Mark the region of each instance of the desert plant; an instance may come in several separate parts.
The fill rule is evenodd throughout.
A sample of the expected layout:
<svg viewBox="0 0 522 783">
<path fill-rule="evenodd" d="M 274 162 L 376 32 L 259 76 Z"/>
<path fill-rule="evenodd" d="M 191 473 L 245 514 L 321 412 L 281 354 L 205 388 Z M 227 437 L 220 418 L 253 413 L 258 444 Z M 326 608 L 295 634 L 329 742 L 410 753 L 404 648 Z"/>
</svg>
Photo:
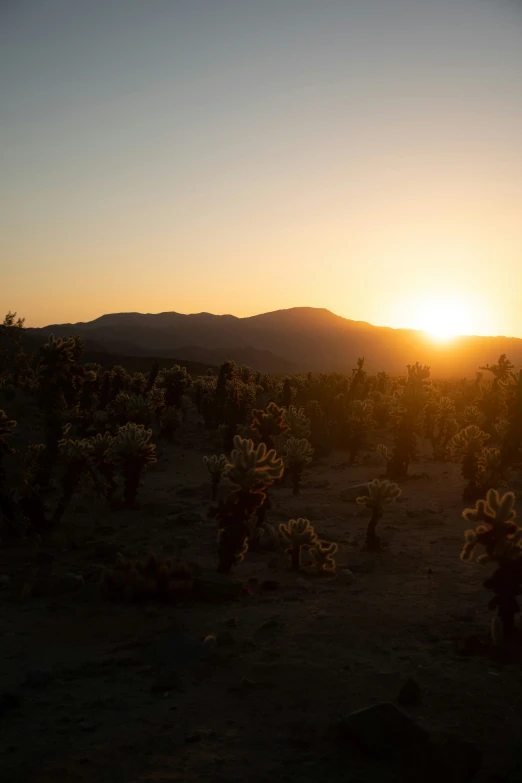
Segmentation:
<svg viewBox="0 0 522 783">
<path fill-rule="evenodd" d="M 91 443 L 86 439 L 79 440 L 65 439 L 59 442 L 59 462 L 63 464 L 65 469 L 60 481 L 62 493 L 50 521 L 50 527 L 54 526 L 60 522 L 83 475 L 89 472 L 91 448 Z"/>
<path fill-rule="evenodd" d="M 152 430 L 145 430 L 144 426 L 130 422 L 120 428 L 110 446 L 115 458 L 121 465 L 124 478 L 124 502 L 127 507 L 132 508 L 136 506 L 136 498 L 142 473 L 148 465 L 156 461 L 156 445 L 149 443 L 152 434 Z"/>
<path fill-rule="evenodd" d="M 367 528 L 366 537 L 366 545 L 369 550 L 380 550 L 380 539 L 376 533 L 377 526 L 384 513 L 384 504 L 395 501 L 401 494 L 401 490 L 396 483 L 386 480 L 375 479 L 367 484 L 368 494 L 357 498 L 357 503 L 364 505 L 371 509 L 371 517 Z"/>
<path fill-rule="evenodd" d="M 108 598 L 124 600 L 130 602 L 136 602 L 148 600 L 170 603 L 190 592 L 193 586 L 193 574 L 190 566 L 183 562 L 177 562 L 170 559 L 161 560 L 152 554 L 144 561 L 132 561 L 120 556 L 112 569 L 105 571 L 102 583 L 102 592 Z"/>
<path fill-rule="evenodd" d="M 160 415 L 159 421 L 160 423 L 160 435 L 170 442 L 173 442 L 176 431 L 179 430 L 183 422 L 182 414 L 180 410 L 172 406 L 168 406 L 163 409 Z"/>
<path fill-rule="evenodd" d="M 336 568 L 336 564 L 333 556 L 338 552 L 338 545 L 334 542 L 327 544 L 321 541 L 317 541 L 316 545 L 309 550 L 313 562 L 319 575 L 335 573 Z"/>
<path fill-rule="evenodd" d="M 291 564 L 292 570 L 299 570 L 301 563 L 301 552 L 304 547 L 310 549 L 317 544 L 318 539 L 314 529 L 307 518 L 289 519 L 288 525 L 280 524 L 279 529 L 282 540 L 289 545 L 288 551 L 291 555 Z"/>
<path fill-rule="evenodd" d="M 116 465 L 112 446 L 114 439 L 110 433 L 106 432 L 104 433 L 98 433 L 90 439 L 90 461 L 95 477 L 101 476 L 103 484 L 103 492 L 110 503 L 117 489 L 117 484 L 115 479 Z"/>
<path fill-rule="evenodd" d="M 275 449 L 277 438 L 285 433 L 289 432 L 289 427 L 285 420 L 285 411 L 272 401 L 268 405 L 265 410 L 258 409 L 252 411 L 252 418 L 251 429 L 255 434 L 259 442 L 265 444 L 268 449 Z"/>
<path fill-rule="evenodd" d="M 281 476 L 284 468 L 282 459 L 278 457 L 274 450 L 268 450 L 263 442 L 255 446 L 252 440 L 244 439 L 237 435 L 234 439 L 234 447 L 227 470 L 227 478 L 237 487 L 218 506 L 210 509 L 209 516 L 218 521 L 219 559 L 218 572 L 229 574 L 234 564 L 242 560 L 248 548 L 249 527 L 248 523 L 261 506 L 266 497 L 266 488 Z"/>
<path fill-rule="evenodd" d="M 476 425 L 469 425 L 454 436 L 452 440 L 452 451 L 453 455 L 461 458 L 461 472 L 464 479 L 468 482 L 463 492 L 463 500 L 469 500 L 473 501 L 477 499 L 481 493 L 482 487 L 480 483 L 479 468 L 479 461 L 481 453 L 485 443 L 489 438 L 489 434 L 483 431 Z"/>
<path fill-rule="evenodd" d="M 486 366 L 480 367 L 480 370 L 485 370 L 491 372 L 494 377 L 492 384 L 493 388 L 497 388 L 501 382 L 506 380 L 509 376 L 514 367 L 510 360 L 507 358 L 506 354 L 502 354 L 499 358 L 497 363 L 490 366 L 488 363 Z"/>
<path fill-rule="evenodd" d="M 486 552 L 477 558 L 479 564 L 495 563 L 497 567 L 491 577 L 484 582 L 485 587 L 494 591 L 495 596 L 489 603 L 489 609 L 497 609 L 497 615 L 502 625 L 502 636 L 508 642 L 513 636 L 515 614 L 521 611 L 516 597 L 522 592 L 522 530 L 515 521 L 516 513 L 514 509 L 515 497 L 512 492 L 507 492 L 501 497 L 496 490 L 492 489 L 487 494 L 486 499 L 479 499 L 473 508 L 466 508 L 462 513 L 463 519 L 476 523 L 476 528 L 465 531 L 465 543 L 460 556 L 462 560 L 471 561 L 477 544 L 483 546 Z M 496 643 L 499 642 L 499 627 L 495 628 Z"/>
<path fill-rule="evenodd" d="M 368 400 L 355 399 L 349 401 L 345 423 L 346 435 L 346 446 L 349 452 L 349 458 L 350 464 L 353 464 L 359 452 L 365 445 L 367 435 L 370 429 L 375 423 L 373 417 L 373 406 L 372 402 Z"/>
<path fill-rule="evenodd" d="M 171 369 L 164 369 L 157 375 L 157 387 L 165 389 L 165 403 L 168 408 L 172 406 L 178 409 L 181 407 L 181 399 L 186 388 L 190 385 L 191 379 L 185 367 L 181 367 L 175 364 Z"/>
<path fill-rule="evenodd" d="M 299 439 L 292 437 L 285 442 L 281 452 L 285 468 L 285 474 L 289 475 L 291 479 L 293 488 L 293 495 L 299 494 L 301 477 L 304 470 L 311 461 L 314 450 L 306 438 Z"/>
<path fill-rule="evenodd" d="M 213 501 L 217 500 L 219 488 L 222 479 L 226 474 L 229 464 L 225 455 L 221 454 L 220 456 L 214 455 L 210 457 L 204 456 L 203 461 L 206 466 L 211 478 L 212 498 Z"/>
<path fill-rule="evenodd" d="M 291 405 L 284 410 L 284 420 L 288 428 L 287 433 L 288 436 L 298 439 L 308 438 L 311 433 L 311 424 L 310 420 L 306 415 L 303 407 L 298 408 L 292 405 Z"/>
</svg>

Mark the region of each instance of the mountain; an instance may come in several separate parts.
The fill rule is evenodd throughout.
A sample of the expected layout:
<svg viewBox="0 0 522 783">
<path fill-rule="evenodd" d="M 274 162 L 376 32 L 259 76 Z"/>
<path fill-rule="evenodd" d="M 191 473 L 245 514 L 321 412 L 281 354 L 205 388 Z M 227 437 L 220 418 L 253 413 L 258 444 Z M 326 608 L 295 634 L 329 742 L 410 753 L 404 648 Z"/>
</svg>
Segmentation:
<svg viewBox="0 0 522 783">
<path fill-rule="evenodd" d="M 325 309 L 300 307 L 243 318 L 205 313 L 186 315 L 174 312 L 154 314 L 126 313 L 104 315 L 92 321 L 27 329 L 28 333 L 41 340 L 53 333 L 58 336 L 77 334 L 84 339 L 89 350 L 129 356 L 175 356 L 182 360 L 217 366 L 228 358 L 257 370 L 282 374 L 297 372 L 350 372 L 359 356 L 365 356 L 367 370 L 374 372 L 384 370 L 395 375 L 405 373 L 405 365 L 418 361 L 431 366 L 433 377 L 472 377 L 481 365 L 494 363 L 503 352 L 517 365 L 522 364 L 522 340 L 517 338 L 461 336 L 445 342 L 436 342 L 420 331 L 382 327 L 343 318 Z"/>
</svg>

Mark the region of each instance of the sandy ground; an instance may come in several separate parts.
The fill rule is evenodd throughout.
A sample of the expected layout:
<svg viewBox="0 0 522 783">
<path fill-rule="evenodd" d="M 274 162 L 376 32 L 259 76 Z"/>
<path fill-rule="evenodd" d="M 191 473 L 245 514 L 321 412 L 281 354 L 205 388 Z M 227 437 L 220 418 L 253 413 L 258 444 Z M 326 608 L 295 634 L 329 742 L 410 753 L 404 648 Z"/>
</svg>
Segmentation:
<svg viewBox="0 0 522 783">
<path fill-rule="evenodd" d="M 54 538 L 39 551 L 19 545 L 0 551 L 0 574 L 10 577 L 0 594 L 0 693 L 9 692 L 14 703 L 0 712 L 0 778 L 10 783 L 200 781 L 401 781 L 397 770 L 347 746 L 336 737 L 335 727 L 342 714 L 385 700 L 395 700 L 403 682 L 412 676 L 421 687 L 421 702 L 404 710 L 431 731 L 448 731 L 481 744 L 485 756 L 479 780 L 493 781 L 492 772 L 504 769 L 507 749 L 518 737 L 522 723 L 522 672 L 519 664 L 496 663 L 484 656 L 461 656 L 454 641 L 489 630 L 488 592 L 481 585 L 489 569 L 458 560 L 466 525 L 460 517 L 462 483 L 458 465 L 431 462 L 426 453 L 411 471 L 428 473 L 429 478 L 403 482 L 401 501 L 387 508 L 379 533 L 388 546 L 379 554 L 361 552 L 368 510 L 338 499 L 342 488 L 374 478 L 383 470 L 370 454 L 360 465 L 348 467 L 346 454 L 335 453 L 310 466 L 299 498 L 286 487 L 273 488 L 271 521 L 278 523 L 300 515 L 310 519 L 323 539 L 339 542 L 338 569 L 351 568 L 355 580 L 314 578 L 307 570 L 297 575 L 286 570 L 286 560 L 269 553 L 250 553 L 234 574 L 250 588 L 240 599 L 223 603 L 194 602 L 172 606 L 123 605 L 101 600 L 99 586 L 100 572 L 119 552 L 138 557 L 175 553 L 178 538 L 186 539 L 185 559 L 215 568 L 216 529 L 205 517 L 209 502 L 209 484 L 202 456 L 214 451 L 203 433 L 189 443 L 164 447 L 157 465 L 146 474 L 138 511 L 109 513 L 100 500 L 79 497 Z M 82 574 L 86 584 L 76 593 L 46 592 L 46 586 L 67 573 Z M 201 521 L 181 525 L 176 516 L 185 511 L 201 512 Z M 217 635 L 219 644 L 210 656 L 202 641 L 209 634 Z M 269 590 L 260 588 L 267 579 L 278 582 Z M 522 488 L 522 482 L 515 475 L 510 488 Z"/>
</svg>

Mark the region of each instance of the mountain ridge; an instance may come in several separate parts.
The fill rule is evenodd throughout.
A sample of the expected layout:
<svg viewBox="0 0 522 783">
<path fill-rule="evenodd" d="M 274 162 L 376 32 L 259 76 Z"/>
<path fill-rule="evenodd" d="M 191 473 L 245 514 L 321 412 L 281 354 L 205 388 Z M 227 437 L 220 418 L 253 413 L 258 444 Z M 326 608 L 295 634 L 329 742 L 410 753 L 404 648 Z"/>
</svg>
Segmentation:
<svg viewBox="0 0 522 783">
<path fill-rule="evenodd" d="M 506 353 L 516 366 L 522 364 L 522 339 L 499 336 L 457 336 L 445 342 L 437 342 L 421 331 L 374 325 L 368 322 L 346 319 L 325 308 L 295 307 L 250 316 L 218 315 L 206 312 L 187 314 L 170 311 L 155 314 L 134 312 L 105 314 L 91 321 L 28 328 L 27 332 L 42 339 L 54 332 L 58 336 L 77 334 L 99 349 L 110 352 L 139 356 L 152 355 L 175 355 L 181 359 L 219 364 L 229 358 L 248 365 L 257 370 L 282 374 L 297 372 L 350 372 L 359 356 L 364 356 L 369 370 L 373 372 L 384 370 L 392 374 L 403 374 L 406 365 L 417 361 L 431 366 L 433 377 L 471 377 L 482 365 L 495 362 L 501 353 Z"/>
</svg>

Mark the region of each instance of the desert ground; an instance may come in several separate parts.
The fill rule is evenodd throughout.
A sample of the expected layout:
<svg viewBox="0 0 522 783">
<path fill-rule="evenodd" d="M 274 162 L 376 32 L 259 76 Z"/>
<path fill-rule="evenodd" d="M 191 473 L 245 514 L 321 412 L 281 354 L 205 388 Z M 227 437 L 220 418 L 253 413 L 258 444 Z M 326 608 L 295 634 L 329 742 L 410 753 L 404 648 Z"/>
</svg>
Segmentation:
<svg viewBox="0 0 522 783">
<path fill-rule="evenodd" d="M 250 552 L 234 571 L 239 593 L 223 600 L 181 600 L 175 605 L 117 603 L 103 598 L 99 582 L 119 553 L 135 558 L 178 553 L 210 574 L 216 567 L 216 523 L 206 518 L 211 490 L 202 457 L 217 450 L 209 433 L 195 427 L 181 435 L 177 444 L 159 446 L 159 461 L 146 472 L 136 511 L 109 512 L 99 498 L 79 494 L 56 532 L 37 549 L 16 541 L 0 551 L 0 611 L 2 632 L 0 679 L 0 764 L 2 779 L 11 783 L 199 781 L 387 781 L 432 780 L 432 756 L 415 752 L 407 733 L 399 738 L 398 754 L 380 756 L 378 732 L 374 744 L 354 741 L 341 730 L 346 714 L 383 702 L 393 702 L 429 734 L 436 756 L 449 760 L 447 779 L 476 781 L 514 781 L 522 714 L 522 674 L 519 661 L 496 661 L 481 652 L 479 639 L 490 630 L 489 594 L 482 586 L 488 567 L 458 560 L 466 524 L 462 517 L 460 465 L 433 462 L 424 448 L 410 472 L 426 476 L 402 482 L 402 497 L 387 507 L 379 529 L 385 547 L 377 553 L 363 551 L 368 509 L 339 499 L 343 489 L 376 478 L 382 471 L 371 443 L 355 466 L 348 466 L 345 453 L 337 452 L 311 463 L 297 498 L 287 486 L 272 487 L 271 523 L 307 517 L 323 540 L 338 542 L 337 575 L 319 579 L 306 564 L 300 573 L 290 572 L 286 552 Z M 522 490 L 520 474 L 515 473 L 509 488 Z M 384 434 L 371 435 L 379 443 Z"/>
</svg>

